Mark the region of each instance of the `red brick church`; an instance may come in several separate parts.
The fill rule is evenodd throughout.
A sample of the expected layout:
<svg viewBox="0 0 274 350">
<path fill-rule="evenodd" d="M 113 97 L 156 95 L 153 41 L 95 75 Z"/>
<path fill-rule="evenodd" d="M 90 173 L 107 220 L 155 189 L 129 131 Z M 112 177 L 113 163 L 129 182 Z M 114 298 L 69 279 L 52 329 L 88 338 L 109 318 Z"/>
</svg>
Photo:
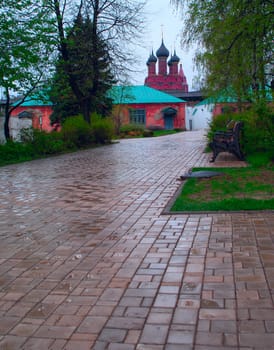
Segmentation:
<svg viewBox="0 0 274 350">
<path fill-rule="evenodd" d="M 156 52 L 156 57 L 152 50 L 151 54 L 147 61 L 148 75 L 145 80 L 145 85 L 155 89 L 164 91 L 168 92 L 168 90 L 177 91 L 188 93 L 188 86 L 186 77 L 183 71 L 182 64 L 179 65 L 180 59 L 176 54 L 176 50 L 171 56 L 169 60 L 168 59 L 170 54 L 167 48 L 165 46 L 162 38 L 162 43 L 160 47 Z M 158 63 L 158 70 L 157 67 L 157 61 Z"/>
</svg>

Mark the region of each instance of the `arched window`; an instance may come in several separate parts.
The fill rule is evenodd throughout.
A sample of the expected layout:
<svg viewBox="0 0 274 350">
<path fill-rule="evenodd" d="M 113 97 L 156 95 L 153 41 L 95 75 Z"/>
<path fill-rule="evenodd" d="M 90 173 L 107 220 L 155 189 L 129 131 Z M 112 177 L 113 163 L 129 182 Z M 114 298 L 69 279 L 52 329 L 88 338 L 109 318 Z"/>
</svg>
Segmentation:
<svg viewBox="0 0 274 350">
<path fill-rule="evenodd" d="M 30 118 L 30 120 L 33 116 L 33 112 L 29 111 L 23 111 L 19 113 L 18 116 L 19 119 L 26 118 Z"/>
</svg>

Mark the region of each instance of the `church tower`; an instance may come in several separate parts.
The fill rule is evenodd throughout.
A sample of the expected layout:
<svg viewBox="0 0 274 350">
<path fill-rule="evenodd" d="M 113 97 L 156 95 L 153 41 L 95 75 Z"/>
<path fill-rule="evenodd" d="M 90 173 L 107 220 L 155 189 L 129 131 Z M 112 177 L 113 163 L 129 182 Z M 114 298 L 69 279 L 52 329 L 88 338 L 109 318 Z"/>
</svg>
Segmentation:
<svg viewBox="0 0 274 350">
<path fill-rule="evenodd" d="M 178 64 L 180 60 L 180 58 L 176 55 L 176 51 L 174 49 L 174 53 L 173 55 L 168 62 L 169 68 L 169 74 L 172 75 L 176 75 L 174 76 L 178 75 Z"/>
<path fill-rule="evenodd" d="M 157 59 L 154 54 L 152 49 L 152 51 L 151 54 L 149 58 L 146 63 L 148 67 L 148 75 L 150 76 L 152 76 L 156 75 L 156 65 Z"/>
<path fill-rule="evenodd" d="M 145 80 L 145 85 L 146 85 L 155 89 L 165 91 L 175 91 L 188 92 L 188 86 L 186 77 L 183 71 L 182 64 L 180 64 L 180 69 L 179 66 L 180 59 L 177 55 L 175 50 L 168 61 L 169 52 L 164 43 L 163 38 L 161 45 L 156 52 L 156 58 L 153 53 L 153 49 L 150 56 L 146 63 L 148 67 L 148 75 Z M 157 60 L 158 62 L 158 74 L 156 71 Z"/>
<path fill-rule="evenodd" d="M 169 51 L 168 50 L 165 46 L 162 38 L 162 43 L 160 47 L 156 52 L 156 55 L 158 59 L 158 74 L 163 76 L 167 75 L 167 59 L 169 55 Z"/>
</svg>

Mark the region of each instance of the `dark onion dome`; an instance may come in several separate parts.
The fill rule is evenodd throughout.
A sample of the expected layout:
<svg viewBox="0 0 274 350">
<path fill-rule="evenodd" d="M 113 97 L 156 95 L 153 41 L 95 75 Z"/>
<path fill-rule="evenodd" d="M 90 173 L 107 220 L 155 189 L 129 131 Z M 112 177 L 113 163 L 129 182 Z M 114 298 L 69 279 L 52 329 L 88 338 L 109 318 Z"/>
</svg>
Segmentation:
<svg viewBox="0 0 274 350">
<path fill-rule="evenodd" d="M 153 49 L 151 53 L 151 54 L 147 61 L 147 65 L 149 65 L 151 63 L 156 63 L 157 62 L 157 58 L 155 56 L 153 52 Z"/>
<path fill-rule="evenodd" d="M 170 60 L 172 62 L 176 62 L 177 64 L 180 60 L 180 58 L 176 55 L 176 51 L 174 49 L 174 53 Z"/>
<path fill-rule="evenodd" d="M 156 55 L 158 57 L 167 57 L 169 56 L 169 52 L 167 48 L 166 48 L 164 44 L 163 40 L 162 38 L 162 43 L 159 49 L 157 50 Z"/>
</svg>

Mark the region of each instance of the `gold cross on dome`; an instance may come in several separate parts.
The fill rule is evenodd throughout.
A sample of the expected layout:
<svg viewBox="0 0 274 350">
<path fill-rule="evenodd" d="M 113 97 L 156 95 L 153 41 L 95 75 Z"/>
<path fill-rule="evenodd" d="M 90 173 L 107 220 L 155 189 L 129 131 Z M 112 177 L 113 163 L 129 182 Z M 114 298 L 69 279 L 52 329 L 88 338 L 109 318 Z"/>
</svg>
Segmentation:
<svg viewBox="0 0 274 350">
<path fill-rule="evenodd" d="M 163 39 L 163 29 L 164 25 L 162 23 L 161 25 L 161 29 L 162 41 Z"/>
</svg>

